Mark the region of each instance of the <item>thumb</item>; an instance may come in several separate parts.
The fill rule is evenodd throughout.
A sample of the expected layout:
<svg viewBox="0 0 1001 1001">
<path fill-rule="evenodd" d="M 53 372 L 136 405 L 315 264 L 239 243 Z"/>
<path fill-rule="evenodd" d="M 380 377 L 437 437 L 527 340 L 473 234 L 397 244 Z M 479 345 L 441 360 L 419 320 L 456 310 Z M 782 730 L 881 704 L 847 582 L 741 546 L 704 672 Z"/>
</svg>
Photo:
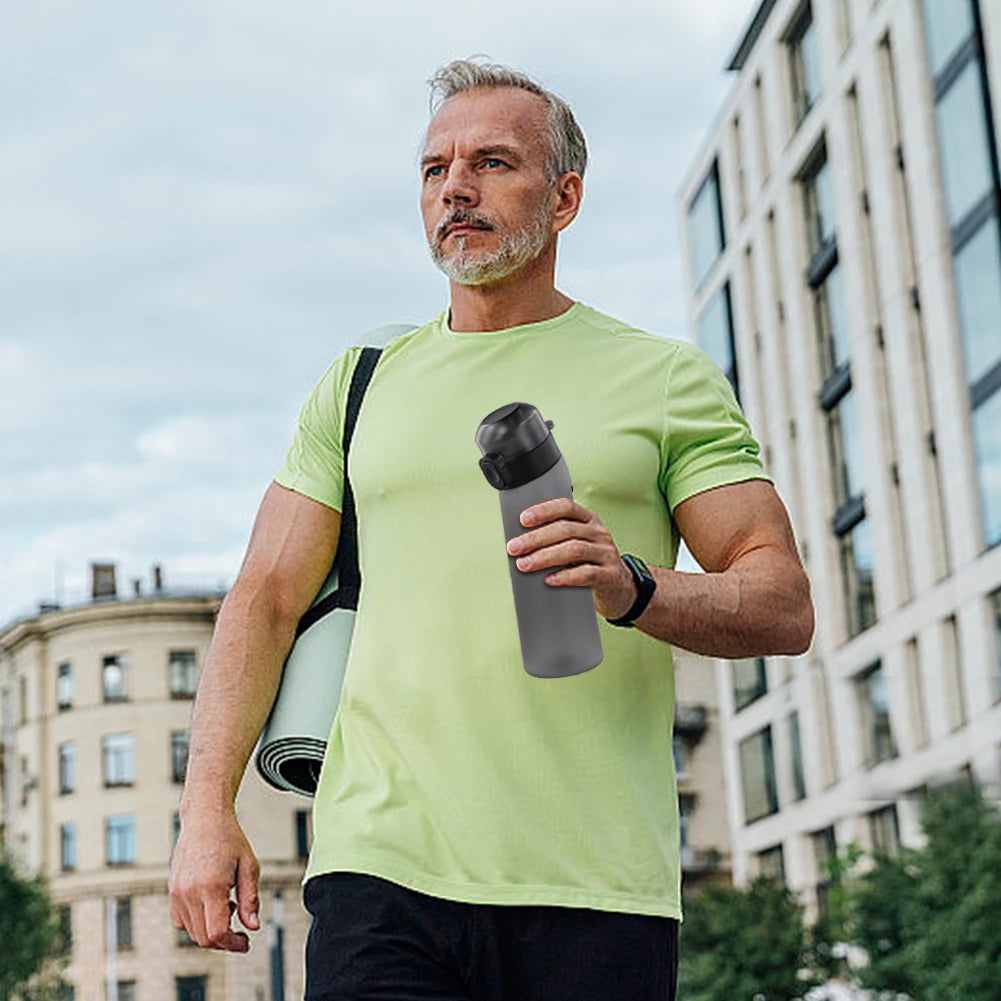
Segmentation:
<svg viewBox="0 0 1001 1001">
<path fill-rule="evenodd" d="M 237 890 L 238 910 L 240 918 L 245 927 L 252 930 L 258 929 L 260 925 L 259 918 L 258 871 L 256 860 L 252 855 L 241 856 L 238 864 L 237 883 Z"/>
</svg>

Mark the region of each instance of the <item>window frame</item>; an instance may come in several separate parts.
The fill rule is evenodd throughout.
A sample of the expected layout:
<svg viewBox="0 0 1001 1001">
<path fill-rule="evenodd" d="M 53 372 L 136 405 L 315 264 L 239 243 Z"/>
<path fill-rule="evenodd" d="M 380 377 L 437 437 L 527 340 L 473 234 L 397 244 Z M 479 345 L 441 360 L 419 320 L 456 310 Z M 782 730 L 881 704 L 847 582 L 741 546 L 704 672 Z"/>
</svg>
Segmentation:
<svg viewBox="0 0 1001 1001">
<path fill-rule="evenodd" d="M 718 157 L 715 157 L 687 207 L 686 220 L 692 269 L 693 285 L 696 291 L 701 290 L 715 269 L 727 246 L 727 238 L 722 200 L 722 190 Z M 714 196 L 710 208 L 711 214 L 706 216 L 715 221 L 717 237 L 717 247 L 711 259 L 700 263 L 696 250 L 699 241 L 694 238 L 697 207 L 704 196 L 708 194 L 711 185 Z"/>
<path fill-rule="evenodd" d="M 102 693 L 102 702 L 107 703 L 115 703 L 128 701 L 128 679 L 129 655 L 125 652 L 102 655 L 101 685 Z M 119 694 L 109 694 L 107 671 L 111 666 L 116 666 L 119 670 L 121 675 L 120 690 Z"/>
<path fill-rule="evenodd" d="M 130 787 L 135 784 L 136 766 L 135 734 L 126 731 L 102 735 L 101 739 L 103 784 L 105 788 Z"/>
<path fill-rule="evenodd" d="M 136 865 L 136 826 L 135 815 L 131 813 L 113 815 L 105 817 L 105 865 L 110 868 L 118 868 Z M 129 850 L 121 853 L 124 857 L 117 857 L 123 845 Z M 117 848 L 115 852 L 111 851 L 113 846 Z"/>
<path fill-rule="evenodd" d="M 198 664 L 198 651 L 193 648 L 173 648 L 168 651 L 168 691 L 171 699 L 194 699 L 197 690 L 199 669 Z M 190 661 L 181 659 L 181 655 L 190 655 Z M 174 684 L 179 680 L 181 684 Z"/>
<path fill-rule="evenodd" d="M 744 825 L 749 826 L 758 821 L 774 815 L 780 811 L 780 805 L 775 770 L 774 748 L 771 723 L 766 725 L 738 742 L 738 759 L 743 805 Z M 764 812 L 751 813 L 748 802 L 748 776 L 745 770 L 746 762 L 744 748 L 759 739 L 762 743 L 762 755 L 764 770 L 764 792 L 765 808 Z"/>
</svg>

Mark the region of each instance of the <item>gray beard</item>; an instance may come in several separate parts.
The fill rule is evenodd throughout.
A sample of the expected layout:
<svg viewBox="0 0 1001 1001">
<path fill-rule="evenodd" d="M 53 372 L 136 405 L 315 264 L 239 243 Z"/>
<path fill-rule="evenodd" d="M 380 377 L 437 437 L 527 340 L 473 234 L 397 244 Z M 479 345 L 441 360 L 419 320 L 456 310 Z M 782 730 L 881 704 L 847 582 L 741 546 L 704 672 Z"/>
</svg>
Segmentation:
<svg viewBox="0 0 1001 1001">
<path fill-rule="evenodd" d="M 475 286 L 497 282 L 520 270 L 542 252 L 551 234 L 549 220 L 547 214 L 540 212 L 534 220 L 516 232 L 502 234 L 499 244 L 494 251 L 487 253 L 467 252 L 465 237 L 456 238 L 456 248 L 449 257 L 444 254 L 440 243 L 433 241 L 429 244 L 431 255 L 438 268 L 452 281 L 460 285 Z"/>
</svg>

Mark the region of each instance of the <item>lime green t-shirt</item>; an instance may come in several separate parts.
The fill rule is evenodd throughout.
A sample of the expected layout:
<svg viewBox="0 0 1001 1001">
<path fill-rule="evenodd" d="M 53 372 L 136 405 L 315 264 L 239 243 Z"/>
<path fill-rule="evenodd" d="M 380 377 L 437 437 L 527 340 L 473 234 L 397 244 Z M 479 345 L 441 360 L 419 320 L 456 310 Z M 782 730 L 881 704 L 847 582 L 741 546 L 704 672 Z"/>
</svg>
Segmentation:
<svg viewBox="0 0 1001 1001">
<path fill-rule="evenodd" d="M 673 567 L 680 539 L 670 513 L 679 502 L 713 486 L 764 478 L 759 450 L 727 380 L 705 353 L 690 343 L 651 336 L 579 303 L 554 319 L 495 332 L 454 333 L 444 315 L 385 346 L 361 407 L 348 461 L 357 512 L 362 588 L 339 710 L 334 720 L 314 803 L 314 840 L 305 877 L 338 870 L 373 874 L 427 894 L 464 902 L 560 905 L 681 918 L 678 802 L 672 752 L 674 685 L 671 646 L 636 629 L 614 628 L 598 617 L 604 660 L 594 669 L 566 679 L 536 679 L 524 671 L 497 491 L 483 478 L 474 433 L 486 414 L 512 401 L 530 402 L 549 421 L 573 479 L 575 500 L 598 515 L 621 551 L 635 553 L 651 564 Z M 343 479 L 341 439 L 348 388 L 360 348 L 340 354 L 308 399 L 277 483 L 340 510 Z"/>
</svg>

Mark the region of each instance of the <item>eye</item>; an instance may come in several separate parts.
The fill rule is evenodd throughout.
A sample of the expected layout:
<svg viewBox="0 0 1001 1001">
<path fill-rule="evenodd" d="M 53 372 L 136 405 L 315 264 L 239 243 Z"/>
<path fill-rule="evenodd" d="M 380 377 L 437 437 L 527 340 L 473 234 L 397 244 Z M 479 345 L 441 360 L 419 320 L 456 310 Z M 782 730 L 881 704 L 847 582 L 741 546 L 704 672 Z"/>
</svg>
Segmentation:
<svg viewBox="0 0 1001 1001">
<path fill-rule="evenodd" d="M 487 157 L 482 162 L 484 166 L 492 169 L 502 167 L 506 167 L 507 165 L 504 161 L 496 157 Z"/>
<path fill-rule="evenodd" d="M 440 164 L 433 164 L 424 169 L 424 180 L 426 181 L 441 175 L 444 170 L 444 165 Z"/>
</svg>

